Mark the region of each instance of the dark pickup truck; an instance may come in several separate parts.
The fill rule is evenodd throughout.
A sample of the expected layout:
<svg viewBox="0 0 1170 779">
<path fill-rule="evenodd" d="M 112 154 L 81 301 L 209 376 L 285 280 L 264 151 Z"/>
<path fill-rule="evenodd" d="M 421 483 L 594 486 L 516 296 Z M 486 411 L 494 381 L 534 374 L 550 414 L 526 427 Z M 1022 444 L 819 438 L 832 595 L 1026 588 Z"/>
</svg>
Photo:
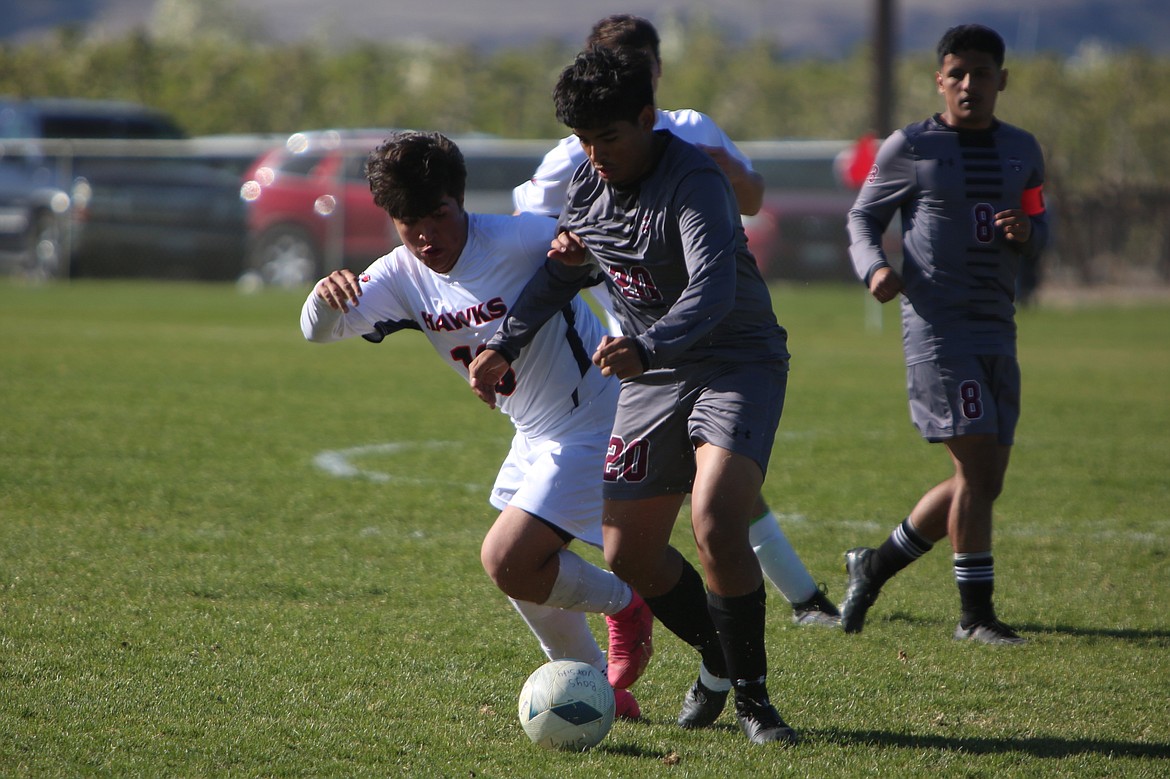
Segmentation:
<svg viewBox="0 0 1170 779">
<path fill-rule="evenodd" d="M 246 232 L 243 205 L 239 196 L 239 171 L 256 153 L 251 148 L 237 159 L 200 155 L 200 147 L 165 115 L 133 103 L 63 99 L 0 100 L 0 268 L 38 278 L 81 276 L 139 276 L 169 278 L 235 279 L 245 263 Z"/>
</svg>

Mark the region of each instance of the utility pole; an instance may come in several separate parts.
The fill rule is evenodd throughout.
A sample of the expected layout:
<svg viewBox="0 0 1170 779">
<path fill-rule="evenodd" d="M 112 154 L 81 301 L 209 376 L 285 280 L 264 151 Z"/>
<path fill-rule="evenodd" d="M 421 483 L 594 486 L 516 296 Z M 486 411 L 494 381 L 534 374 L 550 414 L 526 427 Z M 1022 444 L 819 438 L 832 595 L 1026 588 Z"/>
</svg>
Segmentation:
<svg viewBox="0 0 1170 779">
<path fill-rule="evenodd" d="M 895 48 L 894 35 L 895 0 L 876 0 L 873 47 L 875 62 L 874 72 L 875 82 L 873 93 L 875 97 L 873 120 L 873 131 L 878 139 L 884 139 L 893 131 L 892 120 L 895 97 L 894 82 L 894 52 Z"/>
<path fill-rule="evenodd" d="M 879 144 L 893 132 L 893 119 L 895 95 L 894 82 L 894 71 L 895 47 L 894 36 L 895 0 L 876 0 L 873 33 L 874 78 L 875 82 L 873 92 L 874 97 L 871 144 Z M 866 294 L 864 298 L 866 329 L 879 332 L 883 329 L 882 306 L 870 295 Z M 860 186 L 861 182 L 858 177 L 856 185 Z M 861 153 L 859 148 L 854 154 Z"/>
</svg>

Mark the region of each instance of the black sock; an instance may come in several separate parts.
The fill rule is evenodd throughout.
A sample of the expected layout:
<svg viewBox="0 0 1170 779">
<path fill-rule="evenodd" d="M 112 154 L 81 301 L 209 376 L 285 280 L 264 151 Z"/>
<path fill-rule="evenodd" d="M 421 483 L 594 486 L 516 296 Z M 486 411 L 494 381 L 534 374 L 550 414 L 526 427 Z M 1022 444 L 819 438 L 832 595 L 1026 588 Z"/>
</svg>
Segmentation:
<svg viewBox="0 0 1170 779">
<path fill-rule="evenodd" d="M 766 686 L 767 662 L 764 636 L 766 605 L 766 592 L 762 583 L 758 590 L 743 596 L 725 597 L 712 593 L 707 594 L 707 604 L 726 658 L 730 679 L 738 694 L 744 694 L 760 702 L 767 702 Z"/>
<path fill-rule="evenodd" d="M 908 517 L 894 529 L 872 557 L 868 573 L 872 581 L 879 587 L 901 570 L 930 550 L 934 545 L 925 539 L 913 528 L 910 518 Z"/>
<path fill-rule="evenodd" d="M 727 665 L 715 626 L 706 605 L 706 590 L 700 575 L 685 559 L 682 574 L 678 582 L 670 591 L 658 596 L 643 598 L 656 618 L 669 630 L 698 651 L 707 670 L 715 676 L 727 678 Z"/>
<path fill-rule="evenodd" d="M 965 629 L 979 623 L 985 623 L 996 619 L 992 600 L 994 587 L 994 562 L 991 553 L 969 553 L 967 554 L 956 554 L 953 565 L 961 603 L 961 624 Z"/>
</svg>

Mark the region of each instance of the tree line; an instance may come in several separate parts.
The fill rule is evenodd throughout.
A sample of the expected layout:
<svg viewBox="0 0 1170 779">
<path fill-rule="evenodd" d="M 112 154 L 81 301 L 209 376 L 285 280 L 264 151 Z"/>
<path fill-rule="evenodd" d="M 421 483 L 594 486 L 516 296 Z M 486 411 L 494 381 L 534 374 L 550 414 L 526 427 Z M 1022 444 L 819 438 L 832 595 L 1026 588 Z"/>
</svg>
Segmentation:
<svg viewBox="0 0 1170 779">
<path fill-rule="evenodd" d="M 0 45 L 0 94 L 11 96 L 68 96 L 132 100 L 167 111 L 192 135 L 291 131 L 330 127 L 409 127 L 435 129 L 454 134 L 481 132 L 509 138 L 557 138 L 568 132 L 555 121 L 550 94 L 556 76 L 576 51 L 565 41 L 534 41 L 530 46 L 486 51 L 469 46 L 364 43 L 342 49 L 311 42 L 278 44 L 231 34 L 214 25 L 201 32 L 140 29 L 118 38 L 93 38 L 71 28 L 39 42 Z M 1081 219 L 1127 196 L 1154 208 L 1152 229 L 1170 228 L 1170 146 L 1163 137 L 1170 120 L 1170 59 L 1139 51 L 1112 53 L 1087 49 L 1074 58 L 1045 54 L 1008 58 L 1009 85 L 1000 99 L 998 115 L 1035 133 L 1046 151 L 1050 187 Z M 736 141 L 788 138 L 853 139 L 871 130 L 874 62 L 865 46 L 834 60 L 792 59 L 767 39 L 736 40 L 714 23 L 699 21 L 664 34 L 659 103 L 664 107 L 690 107 L 711 114 Z M 920 119 L 941 108 L 933 76 L 937 65 L 929 53 L 904 54 L 895 66 L 895 127 Z M 1105 251 L 1144 251 L 1158 268 L 1169 263 L 1170 246 L 1150 247 L 1149 235 L 1136 246 Z M 1129 230 L 1111 242 L 1130 243 Z"/>
</svg>

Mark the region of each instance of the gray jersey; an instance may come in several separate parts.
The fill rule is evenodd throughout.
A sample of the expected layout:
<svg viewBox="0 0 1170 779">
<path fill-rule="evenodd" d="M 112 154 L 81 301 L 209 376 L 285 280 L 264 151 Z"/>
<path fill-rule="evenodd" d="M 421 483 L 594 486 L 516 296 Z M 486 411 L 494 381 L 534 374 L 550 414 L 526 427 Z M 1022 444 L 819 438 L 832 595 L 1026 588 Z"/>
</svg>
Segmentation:
<svg viewBox="0 0 1170 779">
<path fill-rule="evenodd" d="M 577 234 L 603 269 L 623 331 L 637 339 L 652 371 L 700 361 L 751 362 L 788 359 L 785 330 L 776 322 L 768 289 L 747 246 L 734 195 L 727 178 L 708 155 L 664 130 L 654 133 L 661 153 L 652 171 L 633 188 L 616 189 L 603 181 L 590 164 L 581 165 L 569 186 L 559 229 Z M 525 303 L 516 307 L 491 346 L 514 355 L 524 343 L 529 332 L 560 305 L 559 301 L 596 276 L 596 267 L 569 267 L 551 260 L 532 282 Z"/>
<path fill-rule="evenodd" d="M 903 340 L 907 365 L 954 355 L 1015 355 L 1016 333 L 1014 314 L 1015 283 L 1021 259 L 1034 259 L 1047 242 L 1048 232 L 1042 197 L 1044 170 L 1040 148 L 1032 134 L 998 121 L 988 130 L 975 131 L 950 128 L 936 116 L 893 133 L 881 146 L 874 166 L 849 215 L 850 252 L 856 273 L 867 282 L 877 268 L 890 265 L 881 248 L 881 236 L 894 216 L 900 213 L 902 226 L 904 295 L 902 301 Z M 1025 245 L 1007 241 L 993 223 L 997 212 L 1022 207 L 1032 219 L 1032 236 Z"/>
</svg>

